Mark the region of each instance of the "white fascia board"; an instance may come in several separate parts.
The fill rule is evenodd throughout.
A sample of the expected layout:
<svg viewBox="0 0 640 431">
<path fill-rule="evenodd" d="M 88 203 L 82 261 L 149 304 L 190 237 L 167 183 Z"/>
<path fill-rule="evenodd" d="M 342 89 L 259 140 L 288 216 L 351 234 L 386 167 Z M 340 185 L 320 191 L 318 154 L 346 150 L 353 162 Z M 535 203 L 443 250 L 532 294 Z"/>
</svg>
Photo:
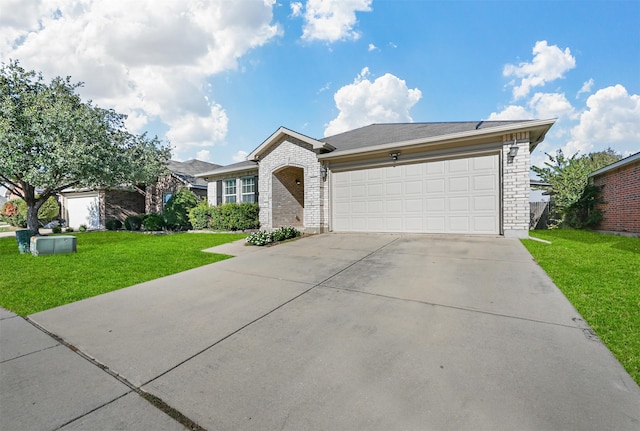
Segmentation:
<svg viewBox="0 0 640 431">
<path fill-rule="evenodd" d="M 247 160 L 259 160 L 260 155 L 273 144 L 285 136 L 289 136 L 304 142 L 312 146 L 314 150 L 324 149 L 330 151 L 336 148 L 326 143 L 319 141 L 281 126 L 280 128 L 269 137 L 263 143 L 247 156 Z"/>
<path fill-rule="evenodd" d="M 633 162 L 640 159 L 640 152 L 632 155 L 618 161 L 609 165 L 599 169 L 589 174 L 589 177 L 597 176 L 598 175 L 625 165 Z"/>
<path fill-rule="evenodd" d="M 257 164 L 254 166 L 246 165 L 238 166 L 234 166 L 227 168 L 219 168 L 213 171 L 202 173 L 195 176 L 201 178 L 205 178 L 218 177 L 229 173 L 246 172 L 258 171 L 258 166 Z"/>
<path fill-rule="evenodd" d="M 472 138 L 485 137 L 500 136 L 506 133 L 511 133 L 533 129 L 541 129 L 543 132 L 539 141 L 535 143 L 536 145 L 543 140 L 546 133 L 556 121 L 556 118 L 545 120 L 534 120 L 527 122 L 506 125 L 502 126 L 456 133 L 431 137 L 391 143 L 361 148 L 351 150 L 339 151 L 318 155 L 318 159 L 328 159 L 379 151 L 398 150 L 405 148 L 416 147 L 427 145 L 450 143 L 467 140 Z"/>
</svg>

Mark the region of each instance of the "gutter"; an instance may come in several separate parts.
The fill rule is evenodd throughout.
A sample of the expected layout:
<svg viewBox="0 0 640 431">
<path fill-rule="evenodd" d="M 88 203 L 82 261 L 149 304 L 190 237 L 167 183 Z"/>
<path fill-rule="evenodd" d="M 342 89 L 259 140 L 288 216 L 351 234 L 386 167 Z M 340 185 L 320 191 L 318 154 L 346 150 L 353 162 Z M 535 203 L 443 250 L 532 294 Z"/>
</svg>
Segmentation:
<svg viewBox="0 0 640 431">
<path fill-rule="evenodd" d="M 452 143 L 472 138 L 500 136 L 509 133 L 534 129 L 542 127 L 543 131 L 536 141 L 531 142 L 531 151 L 544 140 L 546 133 L 557 120 L 556 118 L 544 120 L 534 120 L 526 123 L 512 124 L 486 129 L 482 129 L 432 137 L 385 144 L 349 150 L 337 151 L 318 155 L 318 160 L 326 160 L 365 153 L 381 152 L 385 151 L 418 147 L 428 145 Z"/>
</svg>

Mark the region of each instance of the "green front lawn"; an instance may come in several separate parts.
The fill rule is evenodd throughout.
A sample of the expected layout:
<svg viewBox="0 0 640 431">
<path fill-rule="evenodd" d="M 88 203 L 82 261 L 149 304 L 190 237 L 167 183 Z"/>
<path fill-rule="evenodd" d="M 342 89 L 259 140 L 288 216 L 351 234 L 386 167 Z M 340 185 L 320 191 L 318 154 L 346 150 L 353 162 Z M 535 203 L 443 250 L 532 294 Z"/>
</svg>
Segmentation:
<svg viewBox="0 0 640 431">
<path fill-rule="evenodd" d="M 633 238 L 602 234 L 591 231 L 563 230 L 532 231 L 531 236 L 553 242 L 549 245 L 531 240 L 523 240 L 523 244 L 606 345 L 610 349 L 636 382 L 640 383 L 640 238 Z"/>
<path fill-rule="evenodd" d="M 0 278 L 0 305 L 20 315 L 26 315 L 161 277 L 225 259 L 230 256 L 203 252 L 203 249 L 244 238 L 247 234 L 199 234 L 183 233 L 159 235 L 125 232 L 87 232 L 76 234 L 78 253 L 35 257 L 28 254 L 19 254 L 16 239 L 12 237 L 0 238 L 0 250 L 2 274 Z"/>
</svg>

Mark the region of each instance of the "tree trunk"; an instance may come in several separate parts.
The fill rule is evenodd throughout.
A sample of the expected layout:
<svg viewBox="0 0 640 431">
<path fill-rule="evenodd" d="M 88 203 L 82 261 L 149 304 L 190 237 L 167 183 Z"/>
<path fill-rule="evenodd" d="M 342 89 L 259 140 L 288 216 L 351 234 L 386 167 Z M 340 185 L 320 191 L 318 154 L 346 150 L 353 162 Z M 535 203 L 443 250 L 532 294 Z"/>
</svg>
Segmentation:
<svg viewBox="0 0 640 431">
<path fill-rule="evenodd" d="M 39 235 L 39 228 L 38 213 L 43 201 L 41 196 L 40 199 L 36 199 L 35 192 L 35 188 L 28 184 L 21 184 L 24 196 L 24 199 L 27 206 L 27 228 L 35 235 Z"/>
<path fill-rule="evenodd" d="M 39 235 L 38 207 L 29 205 L 27 207 L 27 228 L 35 235 Z"/>
</svg>

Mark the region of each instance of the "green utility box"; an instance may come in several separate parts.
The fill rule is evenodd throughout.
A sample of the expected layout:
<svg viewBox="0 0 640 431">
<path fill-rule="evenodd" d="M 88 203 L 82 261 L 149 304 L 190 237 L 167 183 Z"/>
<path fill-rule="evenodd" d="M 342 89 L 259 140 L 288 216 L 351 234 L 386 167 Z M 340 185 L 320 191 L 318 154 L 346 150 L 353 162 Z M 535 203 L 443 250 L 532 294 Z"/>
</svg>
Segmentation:
<svg viewBox="0 0 640 431">
<path fill-rule="evenodd" d="M 34 256 L 56 254 L 72 253 L 77 251 L 77 238 L 74 236 L 67 236 L 50 236 L 32 237 L 30 250 Z"/>
<path fill-rule="evenodd" d="M 30 252 L 30 239 L 34 234 L 28 229 L 23 229 L 15 231 L 16 239 L 18 244 L 18 248 L 21 254 L 25 254 Z"/>
</svg>

